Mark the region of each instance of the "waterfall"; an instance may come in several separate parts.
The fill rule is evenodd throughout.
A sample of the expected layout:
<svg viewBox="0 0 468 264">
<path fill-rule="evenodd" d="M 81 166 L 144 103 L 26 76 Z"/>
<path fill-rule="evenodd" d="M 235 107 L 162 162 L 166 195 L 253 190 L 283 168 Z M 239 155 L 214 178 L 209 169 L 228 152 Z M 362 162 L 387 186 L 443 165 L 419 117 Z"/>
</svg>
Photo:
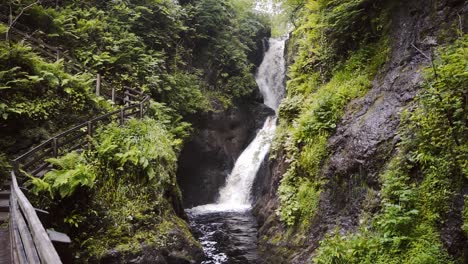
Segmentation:
<svg viewBox="0 0 468 264">
<path fill-rule="evenodd" d="M 285 38 L 281 38 L 279 39 L 270 39 L 269 44 L 269 49 L 266 53 L 264 58 L 259 68 L 256 76 L 256 80 L 264 100 L 264 104 L 277 111 L 282 99 L 283 99 L 285 90 L 284 85 L 286 68 L 284 56 Z"/>
<path fill-rule="evenodd" d="M 252 186 L 256 175 L 265 157 L 269 151 L 271 143 L 273 139 L 276 128 L 276 116 L 267 117 L 262 129 L 257 134 L 255 138 L 241 154 L 237 160 L 231 173 L 228 175 L 225 186 L 219 190 L 219 197 L 216 203 L 198 206 L 188 210 L 192 213 L 199 213 L 233 211 L 244 211 L 251 208 L 251 198 Z M 264 104 L 277 111 L 282 99 L 284 95 L 285 61 L 284 56 L 285 38 L 277 39 L 273 38 L 269 40 L 270 46 L 260 66 L 256 75 L 256 80 L 264 100 Z"/>
</svg>

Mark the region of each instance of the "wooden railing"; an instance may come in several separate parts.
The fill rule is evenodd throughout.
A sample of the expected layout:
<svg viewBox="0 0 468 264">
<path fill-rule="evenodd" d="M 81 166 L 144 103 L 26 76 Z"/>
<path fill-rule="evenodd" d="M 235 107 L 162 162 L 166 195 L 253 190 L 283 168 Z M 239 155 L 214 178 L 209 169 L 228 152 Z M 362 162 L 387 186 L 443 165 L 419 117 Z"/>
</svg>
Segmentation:
<svg viewBox="0 0 468 264">
<path fill-rule="evenodd" d="M 15 263 L 41 263 L 60 264 L 61 261 L 49 235 L 54 232 L 45 229 L 36 212 L 41 210 L 34 208 L 20 187 L 21 181 L 27 178 L 24 174 L 36 177 L 41 177 L 53 168 L 46 160 L 72 151 L 91 147 L 90 140 L 98 127 L 116 121 L 122 124 L 130 117 L 142 118 L 149 111 L 150 97 L 139 90 L 129 88 L 125 88 L 120 92 L 101 79 L 101 75 L 97 74 L 96 83 L 96 94 L 105 96 L 113 102 L 123 106 L 119 109 L 102 115 L 75 126 L 45 141 L 13 160 L 13 168 L 11 172 L 10 217 L 10 224 L 11 260 Z M 52 60 L 63 59 L 68 70 L 75 73 L 84 72 L 92 73 L 92 69 L 81 64 L 61 49 L 47 44 L 41 40 L 31 36 L 27 27 L 17 23 L 15 28 L 10 29 L 11 36 L 15 35 L 17 39 L 25 39 L 30 43 L 33 49 Z M 4 16 L 0 14 L 0 19 L 5 20 Z"/>
<path fill-rule="evenodd" d="M 14 264 L 33 263 L 61 263 L 60 257 L 54 247 L 50 238 L 38 217 L 34 208 L 19 187 L 14 170 L 11 173 L 12 178 L 10 200 L 10 231 L 11 255 L 11 260 Z"/>
<path fill-rule="evenodd" d="M 15 159 L 13 164 L 16 171 L 22 170 L 33 176 L 42 176 L 45 170 L 47 170 L 48 164 L 45 160 L 49 158 L 56 157 L 77 149 L 84 148 L 88 143 L 87 136 L 92 136 L 95 131 L 95 128 L 109 123 L 116 120 L 122 124 L 126 118 L 133 117 L 141 117 L 148 112 L 149 104 L 149 96 L 137 90 L 129 88 L 125 88 L 123 95 L 117 97 L 122 98 L 121 102 L 125 105 L 118 110 L 105 114 L 75 126 L 49 139 Z"/>
<path fill-rule="evenodd" d="M 13 263 L 44 263 L 59 264 L 61 261 L 57 253 L 47 232 L 39 219 L 35 209 L 26 197 L 20 188 L 18 182 L 18 177 L 25 173 L 27 173 L 35 177 L 41 177 L 52 168 L 46 161 L 49 158 L 56 157 L 74 150 L 90 147 L 89 136 L 92 136 L 96 128 L 117 120 L 121 125 L 130 117 L 142 118 L 148 112 L 150 100 L 150 97 L 142 92 L 131 88 L 126 88 L 122 97 L 124 106 L 120 109 L 100 116 L 71 128 L 49 139 L 20 156 L 13 161 L 14 168 L 11 172 L 10 221 L 10 237 L 12 252 L 12 259 Z"/>
</svg>

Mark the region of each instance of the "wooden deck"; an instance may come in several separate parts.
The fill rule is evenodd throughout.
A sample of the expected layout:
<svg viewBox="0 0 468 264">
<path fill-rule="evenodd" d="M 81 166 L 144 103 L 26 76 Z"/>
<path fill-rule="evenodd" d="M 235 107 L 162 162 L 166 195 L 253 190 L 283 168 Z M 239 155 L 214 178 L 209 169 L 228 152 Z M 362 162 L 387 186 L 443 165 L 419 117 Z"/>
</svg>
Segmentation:
<svg viewBox="0 0 468 264">
<path fill-rule="evenodd" d="M 10 264 L 11 262 L 10 238 L 9 225 L 9 199 L 10 191 L 0 191 L 0 264 Z"/>
</svg>

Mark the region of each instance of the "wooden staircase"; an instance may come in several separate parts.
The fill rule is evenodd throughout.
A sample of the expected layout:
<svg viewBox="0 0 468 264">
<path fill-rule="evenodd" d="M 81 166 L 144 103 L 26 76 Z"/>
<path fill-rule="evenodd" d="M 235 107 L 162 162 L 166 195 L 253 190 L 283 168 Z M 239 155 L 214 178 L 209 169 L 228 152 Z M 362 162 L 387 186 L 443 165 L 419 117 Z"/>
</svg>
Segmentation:
<svg viewBox="0 0 468 264">
<path fill-rule="evenodd" d="M 0 189 L 0 195 L 0 264 L 7 264 L 11 263 L 10 237 L 9 226 L 8 227 L 9 219 L 9 203 L 10 195 L 9 184 Z"/>
</svg>

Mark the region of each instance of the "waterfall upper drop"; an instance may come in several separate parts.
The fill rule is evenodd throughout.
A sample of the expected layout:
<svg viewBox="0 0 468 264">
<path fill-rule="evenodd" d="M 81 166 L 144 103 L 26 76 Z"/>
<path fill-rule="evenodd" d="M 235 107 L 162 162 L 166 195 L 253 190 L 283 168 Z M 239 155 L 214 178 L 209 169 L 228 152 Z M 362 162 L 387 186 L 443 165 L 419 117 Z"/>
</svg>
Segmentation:
<svg viewBox="0 0 468 264">
<path fill-rule="evenodd" d="M 278 39 L 273 38 L 269 40 L 269 48 L 259 68 L 256 76 L 256 80 L 264 100 L 264 104 L 277 111 L 278 108 L 284 96 L 285 90 L 284 84 L 286 71 L 284 55 L 285 43 L 285 37 Z"/>
<path fill-rule="evenodd" d="M 252 187 L 257 173 L 264 159 L 268 152 L 276 130 L 276 117 L 272 116 L 267 118 L 262 129 L 257 134 L 255 138 L 241 154 L 237 160 L 232 171 L 227 177 L 226 184 L 219 192 L 219 197 L 216 203 L 195 207 L 189 210 L 193 213 L 205 213 L 215 211 L 239 211 L 251 209 L 251 197 Z M 285 92 L 284 82 L 286 69 L 284 56 L 285 38 L 277 39 L 273 38 L 269 40 L 270 47 L 266 53 L 256 75 L 256 80 L 264 100 L 264 104 L 277 111 Z"/>
</svg>

